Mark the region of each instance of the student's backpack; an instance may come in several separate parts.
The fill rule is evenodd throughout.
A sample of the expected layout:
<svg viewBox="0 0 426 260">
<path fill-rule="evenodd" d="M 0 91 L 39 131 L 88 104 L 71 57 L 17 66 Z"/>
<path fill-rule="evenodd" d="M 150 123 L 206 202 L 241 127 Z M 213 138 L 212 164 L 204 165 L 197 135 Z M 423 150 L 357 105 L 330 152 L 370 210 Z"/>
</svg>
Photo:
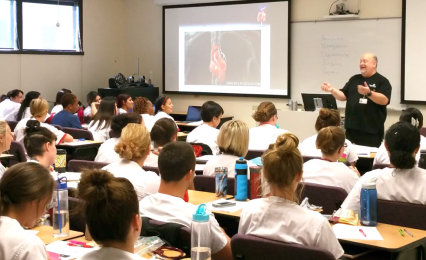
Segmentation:
<svg viewBox="0 0 426 260">
<path fill-rule="evenodd" d="M 142 217 L 142 229 L 140 235 L 145 237 L 156 236 L 160 238 L 165 242 L 165 246 L 170 246 L 178 248 L 185 252 L 186 257 L 190 257 L 190 251 L 191 243 L 190 245 L 191 236 L 190 231 L 186 232 L 180 229 L 185 229 L 185 226 L 174 223 L 161 223 L 146 217 Z"/>
<path fill-rule="evenodd" d="M 208 145 L 201 143 L 191 143 L 192 146 L 194 150 L 196 157 L 200 157 L 206 155 L 213 155 L 213 153 L 211 149 Z"/>
</svg>

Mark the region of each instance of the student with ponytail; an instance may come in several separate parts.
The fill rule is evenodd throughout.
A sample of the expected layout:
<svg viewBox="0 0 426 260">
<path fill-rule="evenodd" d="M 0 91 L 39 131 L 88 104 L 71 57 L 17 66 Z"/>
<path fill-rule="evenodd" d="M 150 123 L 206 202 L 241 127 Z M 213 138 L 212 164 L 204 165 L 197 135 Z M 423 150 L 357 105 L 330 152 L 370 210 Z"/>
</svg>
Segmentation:
<svg viewBox="0 0 426 260">
<path fill-rule="evenodd" d="M 143 258 L 134 254 L 134 244 L 139 237 L 141 232 L 142 222 L 139 211 L 138 197 L 132 184 L 127 178 L 116 178 L 109 172 L 102 170 L 86 170 L 82 173 L 78 189 L 78 196 L 84 201 L 83 210 L 88 229 L 93 239 L 97 244 L 101 245 L 101 249 L 89 253 L 77 259 L 80 260 L 92 260 L 96 259 L 111 260 L 119 259 L 122 260 L 142 260 Z"/>
<path fill-rule="evenodd" d="M 0 154 L 1 154 L 9 150 L 10 148 L 11 143 L 13 139 L 13 135 L 9 126 L 6 121 L 0 120 Z M 0 163 L 0 179 L 6 170 L 6 168 Z"/>
<path fill-rule="evenodd" d="M 262 183 L 269 188 L 268 192 L 270 196 L 259 199 L 249 201 L 241 213 L 239 228 L 238 233 L 252 235 L 283 242 L 299 244 L 316 247 L 327 250 L 337 259 L 342 256 L 344 252 L 333 232 L 327 219 L 323 217 L 320 213 L 303 208 L 299 206 L 296 191 L 299 183 L 303 177 L 303 159 L 298 149 L 299 141 L 295 135 L 288 133 L 279 136 L 276 141 L 262 156 L 263 167 L 262 176 Z"/>
<path fill-rule="evenodd" d="M 423 184 L 426 183 L 426 170 L 419 168 L 416 164 L 415 155 L 419 153 L 420 145 L 420 134 L 418 128 L 406 122 L 400 121 L 390 127 L 385 136 L 385 146 L 390 156 L 390 162 L 391 164 L 389 168 L 374 170 L 363 175 L 348 196 L 342 205 L 343 209 L 350 209 L 359 215 L 360 209 L 360 194 L 363 183 L 373 178 L 377 178 L 376 185 L 378 199 L 426 205 L 426 186 Z"/>
<path fill-rule="evenodd" d="M 341 157 L 344 151 L 345 137 L 343 130 L 335 126 L 327 127 L 320 130 L 317 137 L 316 144 L 317 148 L 321 150 L 322 156 L 320 159 L 312 159 L 306 162 L 303 167 L 304 171 L 304 181 L 306 182 L 320 184 L 330 186 L 340 187 L 344 189 L 349 193 L 357 182 L 360 175 L 356 168 L 352 166 L 348 167 L 345 164 L 338 161 Z"/>
<path fill-rule="evenodd" d="M 27 260 L 44 260 L 48 259 L 44 243 L 36 236 L 25 231 L 23 227 L 32 228 L 38 219 L 45 214 L 47 206 L 52 198 L 53 191 L 55 187 L 55 182 L 49 171 L 41 165 L 33 162 L 26 162 L 17 164 L 8 169 L 0 180 L 0 259 Z"/>
<path fill-rule="evenodd" d="M 33 99 L 37 99 L 42 97 L 41 96 L 39 92 L 35 91 L 30 91 L 25 95 L 25 99 L 22 102 L 19 109 L 18 113 L 17 113 L 15 121 L 19 121 L 26 118 L 30 118 L 31 116 L 30 108 L 30 104 Z M 48 115 L 47 113 L 47 118 L 50 117 L 49 113 Z"/>
<path fill-rule="evenodd" d="M 254 150 L 266 150 L 270 144 L 274 144 L 278 136 L 289 131 L 285 130 L 278 127 L 277 122 L 278 118 L 277 114 L 277 110 L 275 106 L 272 102 L 262 102 L 258 107 L 256 112 L 252 116 L 255 121 L 259 123 L 259 126 L 251 128 L 249 131 L 249 149 Z"/>
<path fill-rule="evenodd" d="M 340 114 L 338 110 L 332 110 L 325 108 L 319 110 L 319 114 L 316 121 L 315 126 L 316 131 L 318 132 L 325 127 L 334 126 L 340 127 L 341 123 L 341 118 Z M 320 149 L 316 147 L 316 142 L 318 134 L 316 134 L 304 140 L 299 147 L 303 157 L 304 156 L 321 157 L 322 154 Z M 349 140 L 345 139 L 345 143 L 344 144 L 346 152 L 342 154 L 343 158 L 353 166 L 355 166 L 355 164 L 358 159 L 357 153 L 355 148 L 353 144 Z"/>
<path fill-rule="evenodd" d="M 55 159 L 57 152 L 56 145 L 55 143 L 57 139 L 56 135 L 46 128 L 41 126 L 39 122 L 35 120 L 31 120 L 27 122 L 27 125 L 25 131 L 24 144 L 27 154 L 31 161 L 39 163 L 50 170 L 51 166 L 55 163 Z"/>
<path fill-rule="evenodd" d="M 420 130 L 423 126 L 423 116 L 421 112 L 417 109 L 415 108 L 406 108 L 402 113 L 399 119 L 399 121 L 403 121 L 411 124 Z M 376 164 L 390 164 L 389 154 L 385 146 L 385 142 L 384 144 L 383 142 L 379 148 L 374 160 L 373 165 Z M 420 151 L 425 150 L 426 150 L 426 139 L 425 137 L 421 135 L 420 138 Z M 417 153 L 415 158 L 416 158 L 417 163 L 420 159 L 420 153 L 421 152 Z"/>
<path fill-rule="evenodd" d="M 24 92 L 18 89 L 15 89 L 8 92 L 7 95 L 2 95 L 1 97 L 0 110 L 0 118 L 1 120 L 10 121 L 14 121 L 16 120 L 16 116 L 20 108 L 21 104 L 23 100 L 23 96 Z"/>
</svg>

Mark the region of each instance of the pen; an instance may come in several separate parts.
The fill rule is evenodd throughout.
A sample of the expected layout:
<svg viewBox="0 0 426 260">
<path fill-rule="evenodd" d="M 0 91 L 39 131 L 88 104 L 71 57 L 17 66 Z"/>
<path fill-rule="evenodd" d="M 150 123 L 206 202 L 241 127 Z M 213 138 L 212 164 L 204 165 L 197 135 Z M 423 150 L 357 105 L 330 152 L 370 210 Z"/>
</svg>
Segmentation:
<svg viewBox="0 0 426 260">
<path fill-rule="evenodd" d="M 402 230 L 400 229 L 398 229 L 401 235 L 401 236 L 405 237 L 405 236 Z"/>
<path fill-rule="evenodd" d="M 403 230 L 412 237 L 415 237 L 406 229 Z"/>
<path fill-rule="evenodd" d="M 77 244 L 86 245 L 86 243 L 84 242 L 73 240 L 68 241 L 73 244 Z"/>
<path fill-rule="evenodd" d="M 364 230 L 360 229 L 359 230 L 364 236 L 365 238 L 366 236 L 366 234 L 362 231 Z"/>
</svg>

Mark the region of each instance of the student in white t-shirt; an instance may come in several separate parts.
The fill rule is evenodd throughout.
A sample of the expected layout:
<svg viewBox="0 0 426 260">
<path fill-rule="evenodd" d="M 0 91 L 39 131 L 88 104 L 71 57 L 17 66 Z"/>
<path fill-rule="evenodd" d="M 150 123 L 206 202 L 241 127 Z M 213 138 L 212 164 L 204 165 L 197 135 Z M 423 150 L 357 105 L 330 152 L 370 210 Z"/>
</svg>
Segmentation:
<svg viewBox="0 0 426 260">
<path fill-rule="evenodd" d="M 408 108 L 404 110 L 400 116 L 399 121 L 402 121 L 407 122 L 418 128 L 419 130 L 423 128 L 423 116 L 421 112 L 417 109 L 415 108 Z M 373 165 L 376 164 L 390 164 L 389 154 L 385 146 L 385 145 L 384 141 L 379 148 L 374 159 Z M 426 139 L 424 136 L 420 135 L 420 151 L 422 151 L 426 150 Z M 416 161 L 418 162 L 420 159 L 420 152 L 416 154 Z"/>
<path fill-rule="evenodd" d="M 41 97 L 40 93 L 36 91 L 31 91 L 26 94 L 24 99 L 20 105 L 20 107 L 16 116 L 16 120 L 15 118 L 14 121 L 19 121 L 26 118 L 30 118 L 31 117 L 30 108 L 30 104 L 33 99 L 40 99 Z"/>
<path fill-rule="evenodd" d="M 218 135 L 217 142 L 220 154 L 210 159 L 206 164 L 203 171 L 203 175 L 211 176 L 215 176 L 215 167 L 228 167 L 228 177 L 233 178 L 235 177 L 235 164 L 237 160 L 241 157 L 245 157 L 248 151 L 249 137 L 249 131 L 247 125 L 243 121 L 237 120 L 232 120 L 224 123 L 221 128 Z M 249 161 L 248 162 L 248 167 L 257 166 Z"/>
<path fill-rule="evenodd" d="M 106 97 L 100 102 L 99 109 L 92 119 L 88 126 L 88 130 L 93 134 L 94 141 L 99 141 L 104 142 L 110 138 L 109 135 L 111 129 L 111 125 L 112 119 L 116 113 L 116 105 L 114 97 Z"/>
<path fill-rule="evenodd" d="M 48 259 L 45 246 L 41 239 L 35 235 L 26 231 L 23 227 L 32 228 L 38 219 L 46 213 L 46 208 L 52 198 L 55 182 L 49 171 L 40 164 L 31 162 L 26 162 L 17 164 L 8 169 L 0 180 L 0 259 L 27 260 L 43 260 Z"/>
<path fill-rule="evenodd" d="M 298 205 L 296 191 L 299 183 L 303 177 L 303 160 L 297 147 L 299 142 L 296 136 L 290 133 L 286 133 L 278 137 L 274 145 L 263 154 L 262 158 L 263 164 L 262 177 L 262 181 L 268 188 L 269 196 L 260 199 L 250 200 L 241 212 L 238 234 L 243 234 L 256 236 L 287 243 L 293 243 L 320 248 L 329 251 L 337 259 L 342 256 L 344 252 L 335 235 L 327 219 L 323 217 L 320 213 L 303 208 Z M 262 192 L 267 192 L 264 188 Z"/>
<path fill-rule="evenodd" d="M 340 127 L 341 121 L 340 114 L 338 110 L 331 110 L 326 108 L 322 108 L 319 112 L 319 114 L 315 124 L 315 128 L 317 132 L 326 127 L 333 126 Z M 321 151 L 316 146 L 316 141 L 318 133 L 304 140 L 301 144 L 299 148 L 301 152 L 302 156 L 321 157 Z M 355 166 L 356 162 L 358 159 L 357 153 L 355 147 L 349 140 L 345 139 L 345 147 L 344 152 L 342 155 L 341 162 L 350 162 L 350 165 Z"/>
<path fill-rule="evenodd" d="M 51 111 L 51 114 L 56 114 L 63 110 L 62 101 L 62 96 L 66 94 L 72 93 L 71 90 L 63 88 L 57 92 L 55 101 L 54 106 Z"/>
<path fill-rule="evenodd" d="M 177 129 L 176 125 L 174 121 L 168 118 L 162 118 L 156 121 L 151 131 L 150 135 L 152 143 L 154 150 L 150 152 L 149 156 L 146 159 L 143 166 L 158 167 L 158 152 L 162 147 L 171 142 L 175 142 L 177 138 Z"/>
<path fill-rule="evenodd" d="M 335 126 L 327 127 L 320 130 L 317 136 L 316 144 L 317 148 L 321 150 L 322 154 L 321 159 L 312 159 L 306 162 L 303 167 L 304 172 L 303 176 L 305 182 L 337 187 L 341 187 L 348 193 L 350 192 L 359 179 L 360 175 L 357 169 L 352 166 L 348 167 L 344 163 L 338 162 L 344 151 L 345 135 L 342 129 Z"/>
<path fill-rule="evenodd" d="M 109 139 L 102 143 L 98 151 L 95 161 L 98 162 L 111 163 L 119 159 L 119 155 L 115 152 L 114 147 L 118 144 L 123 128 L 129 124 L 129 123 L 140 124 L 144 125 L 144 121 L 142 119 L 138 114 L 134 113 L 127 113 L 115 116 L 113 116 L 111 124 L 111 134 Z"/>
<path fill-rule="evenodd" d="M 16 116 L 20 108 L 20 104 L 22 103 L 23 99 L 23 91 L 22 91 L 18 89 L 15 89 L 8 92 L 7 95 L 2 95 L 1 97 L 0 110 L 0 120 L 11 121 L 16 121 Z"/>
<path fill-rule="evenodd" d="M 219 154 L 219 150 L 217 144 L 217 138 L 219 131 L 217 128 L 221 121 L 224 111 L 220 105 L 215 102 L 211 101 L 207 101 L 202 105 L 201 110 L 201 117 L 203 121 L 203 124 L 197 127 L 189 133 L 187 137 L 186 142 L 191 143 L 202 143 L 208 145 L 212 151 L 212 154 L 215 155 Z"/>
<path fill-rule="evenodd" d="M 155 112 L 154 120 L 156 121 L 162 118 L 168 118 L 174 120 L 170 115 L 173 111 L 173 105 L 171 100 L 168 96 L 164 96 L 162 97 L 158 97 L 155 102 L 155 108 L 154 106 Z"/>
<path fill-rule="evenodd" d="M 391 165 L 389 168 L 374 170 L 363 175 L 345 200 L 341 207 L 345 209 L 352 209 L 355 213 L 360 214 L 360 194 L 362 187 L 362 183 L 368 182 L 374 178 L 377 178 L 376 185 L 378 199 L 426 205 L 426 184 L 426 170 L 419 168 L 416 164 L 415 155 L 419 153 L 420 145 L 420 134 L 418 129 L 409 123 L 400 121 L 390 127 L 385 136 L 385 146 L 390 156 Z"/>
<path fill-rule="evenodd" d="M 96 91 L 91 91 L 87 94 L 86 99 L 87 97 L 87 106 L 84 110 L 84 117 L 88 117 L 92 118 L 97 112 L 101 101 L 101 97 L 99 95 Z"/>
<path fill-rule="evenodd" d="M 258 107 L 256 112 L 252 116 L 255 121 L 259 123 L 259 125 L 250 129 L 249 132 L 250 136 L 249 149 L 252 150 L 264 150 L 268 149 L 269 145 L 275 143 L 277 137 L 289 131 L 280 129 L 277 124 L 277 110 L 272 102 L 262 102 Z"/>
<path fill-rule="evenodd" d="M 150 132 L 155 122 L 154 113 L 155 113 L 152 102 L 148 99 L 144 97 L 137 97 L 134 101 L 134 105 L 133 112 L 134 112 L 141 115 L 145 124 L 145 126 L 148 130 Z"/>
<path fill-rule="evenodd" d="M 36 161 L 42 165 L 50 170 L 55 161 L 56 153 L 57 155 L 56 143 L 55 143 L 57 139 L 56 135 L 46 128 L 41 126 L 40 122 L 35 120 L 31 120 L 27 122 L 27 126 L 25 130 L 24 146 L 26 150 L 28 156 L 32 161 Z"/>
<path fill-rule="evenodd" d="M 63 142 L 73 142 L 73 138 L 71 135 L 67 134 L 53 126 L 44 122 L 47 114 L 48 108 L 48 104 L 46 100 L 42 99 L 33 99 L 30 104 L 30 109 L 32 116 L 31 118 L 22 119 L 17 125 L 14 130 L 15 140 L 24 144 L 25 130 L 27 126 L 28 121 L 33 120 L 39 121 L 41 126 L 46 128 L 56 135 L 56 144 L 59 144 Z"/>
<path fill-rule="evenodd" d="M 82 173 L 78 188 L 79 197 L 85 202 L 83 210 L 88 230 L 94 241 L 102 247 L 98 250 L 96 250 L 79 257 L 78 260 L 93 260 L 97 259 L 108 260 L 139 260 L 146 259 L 134 254 L 134 245 L 140 235 L 142 226 L 142 221 L 139 212 L 138 198 L 131 182 L 124 178 L 116 178 L 107 171 L 99 170 L 87 170 Z"/>
<path fill-rule="evenodd" d="M 117 109 L 117 114 L 121 114 L 131 112 L 129 111 L 133 109 L 133 105 L 134 103 L 131 96 L 127 94 L 121 94 L 117 96 L 117 105 L 118 111 Z"/>
<path fill-rule="evenodd" d="M 113 162 L 102 169 L 109 171 L 116 177 L 122 177 L 128 179 L 133 185 L 140 200 L 146 196 L 148 196 L 157 192 L 160 184 L 160 178 L 156 173 L 143 170 L 144 161 L 145 161 L 150 152 L 151 142 L 149 133 L 143 125 L 130 123 L 122 131 L 121 137 L 118 143 L 115 147 L 115 152 L 119 153 L 120 159 Z"/>
<path fill-rule="evenodd" d="M 11 143 L 13 139 L 13 135 L 9 126 L 6 121 L 2 120 L 0 120 L 0 154 L 4 153 L 4 152 L 9 150 L 10 148 Z M 0 162 L 0 163 L 0 180 L 6 169 Z"/>
<path fill-rule="evenodd" d="M 193 187 L 193 183 L 195 167 L 195 157 L 193 149 L 190 144 L 183 142 L 172 142 L 163 147 L 159 156 L 159 170 L 161 173 L 161 183 L 158 193 L 154 194 L 143 199 L 139 205 L 141 215 L 157 221 L 176 223 L 191 228 L 192 216 L 196 211 L 198 206 L 185 202 L 184 197 L 185 192 Z M 231 260 L 232 256 L 229 237 L 222 231 L 217 221 L 212 213 L 210 213 L 211 247 L 212 259 Z"/>
</svg>

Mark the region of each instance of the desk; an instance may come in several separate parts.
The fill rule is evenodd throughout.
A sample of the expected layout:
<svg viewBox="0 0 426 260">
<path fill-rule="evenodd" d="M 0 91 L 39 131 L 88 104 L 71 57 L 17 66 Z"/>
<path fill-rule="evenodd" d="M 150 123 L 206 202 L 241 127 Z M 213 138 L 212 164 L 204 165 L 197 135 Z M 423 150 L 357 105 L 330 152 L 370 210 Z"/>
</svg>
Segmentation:
<svg viewBox="0 0 426 260">
<path fill-rule="evenodd" d="M 200 191 L 188 190 L 189 199 L 189 203 L 191 203 L 195 205 L 200 205 L 200 204 L 212 202 L 217 200 L 221 198 L 216 197 L 215 193 L 205 192 Z M 240 218 L 240 217 L 242 210 L 238 210 L 240 211 L 232 212 L 216 211 L 212 211 L 213 213 L 221 215 L 228 216 L 236 218 Z M 225 198 L 230 198 L 233 196 L 229 195 Z"/>
<path fill-rule="evenodd" d="M 45 244 L 49 244 L 55 241 L 64 241 L 69 240 L 73 238 L 79 237 L 84 235 L 84 233 L 70 230 L 70 234 L 68 236 L 64 237 L 53 237 L 53 228 L 50 226 L 38 226 L 33 228 L 30 230 L 35 230 L 40 231 L 36 234 Z"/>
<path fill-rule="evenodd" d="M 189 133 L 178 132 L 177 137 L 177 141 L 181 141 L 186 142 L 186 141 L 188 134 Z"/>
<path fill-rule="evenodd" d="M 70 160 L 74 159 L 87 160 L 94 160 L 97 154 L 99 148 L 102 143 L 103 142 L 96 141 L 86 140 L 84 141 L 76 141 L 68 143 L 62 143 L 56 146 L 58 150 L 59 149 L 65 149 L 67 152 L 67 162 Z"/>
</svg>

